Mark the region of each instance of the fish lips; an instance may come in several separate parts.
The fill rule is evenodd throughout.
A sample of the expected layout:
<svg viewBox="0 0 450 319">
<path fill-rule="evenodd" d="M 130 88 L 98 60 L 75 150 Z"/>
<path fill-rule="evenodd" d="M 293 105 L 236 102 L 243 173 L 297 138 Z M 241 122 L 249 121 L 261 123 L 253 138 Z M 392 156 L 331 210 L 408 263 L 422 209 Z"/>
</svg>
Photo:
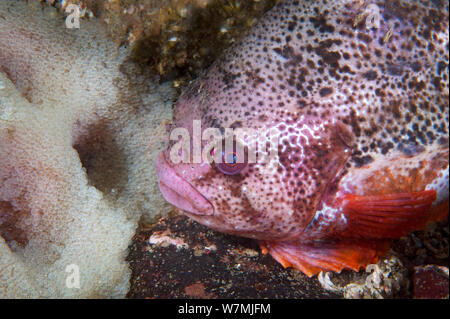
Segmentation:
<svg viewBox="0 0 450 319">
<path fill-rule="evenodd" d="M 176 172 L 173 167 L 171 167 L 165 158 L 162 151 L 157 157 L 155 161 L 155 167 L 157 175 L 159 179 L 159 188 L 164 197 L 169 203 L 186 212 L 192 214 L 209 216 L 214 214 L 214 208 L 212 204 L 185 179 L 179 176 Z"/>
</svg>

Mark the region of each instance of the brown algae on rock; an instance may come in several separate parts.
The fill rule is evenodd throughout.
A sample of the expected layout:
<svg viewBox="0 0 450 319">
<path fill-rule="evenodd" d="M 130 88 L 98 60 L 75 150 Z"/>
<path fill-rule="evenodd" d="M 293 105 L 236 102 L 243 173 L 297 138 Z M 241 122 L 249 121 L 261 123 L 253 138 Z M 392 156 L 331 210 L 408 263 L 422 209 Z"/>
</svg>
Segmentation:
<svg viewBox="0 0 450 319">
<path fill-rule="evenodd" d="M 228 47 L 244 34 L 259 19 L 263 13 L 272 7 L 279 0 L 251 0 L 247 1 L 237 0 L 151 0 L 147 1 L 139 0 L 74 0 L 62 1 L 48 0 L 42 2 L 64 10 L 69 4 L 79 5 L 86 19 L 93 16 L 106 23 L 108 33 L 112 40 L 119 44 L 132 46 L 134 58 L 165 78 L 176 79 L 174 84 L 178 86 L 186 80 L 196 76 Z"/>
</svg>

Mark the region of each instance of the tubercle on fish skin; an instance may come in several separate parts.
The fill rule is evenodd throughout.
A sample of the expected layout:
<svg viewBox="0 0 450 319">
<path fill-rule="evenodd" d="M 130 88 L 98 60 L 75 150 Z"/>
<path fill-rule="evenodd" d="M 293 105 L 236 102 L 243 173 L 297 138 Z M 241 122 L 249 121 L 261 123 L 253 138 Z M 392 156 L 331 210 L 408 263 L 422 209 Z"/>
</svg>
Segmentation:
<svg viewBox="0 0 450 319">
<path fill-rule="evenodd" d="M 316 211 L 312 220 L 308 226 L 306 227 L 305 232 L 298 237 L 292 239 L 300 240 L 302 238 L 309 240 L 316 238 L 320 238 L 324 236 L 324 234 L 336 232 L 339 230 L 342 230 L 347 222 L 346 218 L 342 211 L 342 206 L 336 207 L 331 207 L 325 204 L 324 204 L 321 210 Z"/>
<path fill-rule="evenodd" d="M 449 186 L 449 167 L 447 164 L 447 167 L 439 171 L 438 176 L 424 188 L 427 190 L 435 190 L 437 193 L 437 198 L 435 202 L 434 201 L 433 206 L 436 206 L 442 203 L 447 200 L 448 202 Z"/>
</svg>

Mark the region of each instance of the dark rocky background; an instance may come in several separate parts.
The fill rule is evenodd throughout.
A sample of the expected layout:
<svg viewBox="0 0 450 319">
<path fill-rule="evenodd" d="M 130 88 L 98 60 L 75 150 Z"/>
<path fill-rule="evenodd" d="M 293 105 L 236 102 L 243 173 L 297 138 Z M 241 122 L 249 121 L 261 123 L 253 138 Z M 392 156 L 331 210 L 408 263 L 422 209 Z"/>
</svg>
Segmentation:
<svg viewBox="0 0 450 319">
<path fill-rule="evenodd" d="M 391 251 L 386 258 L 382 258 L 377 266 L 380 279 L 371 286 L 371 274 L 362 270 L 358 273 L 344 270 L 341 274 L 330 274 L 331 285 L 326 279 L 310 278 L 295 269 L 285 269 L 269 255 L 262 255 L 256 241 L 222 234 L 211 230 L 183 216 L 174 216 L 160 221 L 151 228 L 143 229 L 135 236 L 128 259 L 132 270 L 131 288 L 128 298 L 368 298 L 448 298 L 448 235 L 449 228 L 447 222 L 431 225 L 424 231 L 415 232 L 395 242 Z"/>
</svg>

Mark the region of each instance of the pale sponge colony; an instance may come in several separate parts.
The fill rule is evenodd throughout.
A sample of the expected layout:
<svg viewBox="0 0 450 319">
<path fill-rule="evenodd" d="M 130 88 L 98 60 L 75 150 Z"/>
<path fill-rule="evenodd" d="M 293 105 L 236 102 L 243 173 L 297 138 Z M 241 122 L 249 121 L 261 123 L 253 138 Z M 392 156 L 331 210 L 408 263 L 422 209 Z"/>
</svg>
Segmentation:
<svg viewBox="0 0 450 319">
<path fill-rule="evenodd" d="M 40 6 L 39 2 L 11 1 L 0 1 L 0 297 L 123 297 L 128 292 L 130 272 L 126 261 L 127 249 L 139 221 L 150 222 L 168 213 L 171 208 L 164 200 L 159 192 L 153 166 L 154 157 L 162 148 L 166 140 L 165 125 L 171 117 L 172 91 L 168 85 L 158 85 L 156 79 L 128 60 L 128 50 L 107 40 L 103 25 L 98 21 L 81 22 L 80 29 L 66 29 L 64 18 L 52 8 Z M 76 277 L 79 270 L 79 286 Z"/>
</svg>

